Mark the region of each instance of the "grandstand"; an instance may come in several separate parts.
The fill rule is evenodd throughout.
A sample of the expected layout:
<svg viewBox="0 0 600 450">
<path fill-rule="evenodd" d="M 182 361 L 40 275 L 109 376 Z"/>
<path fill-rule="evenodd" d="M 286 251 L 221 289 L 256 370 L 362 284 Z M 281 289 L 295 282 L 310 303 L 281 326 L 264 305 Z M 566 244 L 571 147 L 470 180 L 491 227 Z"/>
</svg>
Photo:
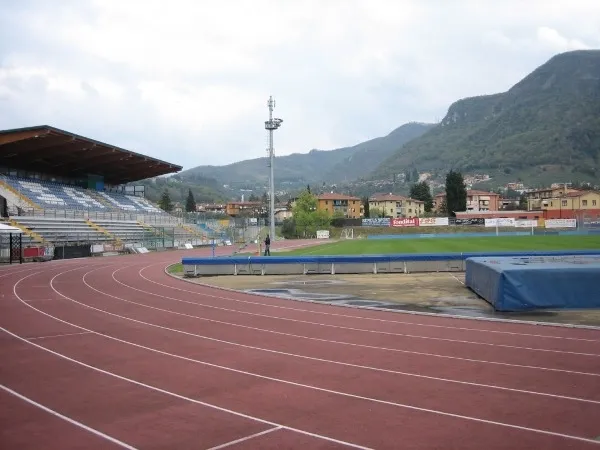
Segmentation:
<svg viewBox="0 0 600 450">
<path fill-rule="evenodd" d="M 200 245 L 208 243 L 207 234 L 198 229 L 187 226 L 178 218 L 163 211 L 143 196 L 143 186 L 131 188 L 130 183 L 143 179 L 180 171 L 182 167 L 45 125 L 33 127 L 0 131 L 0 214 L 5 221 L 23 230 L 23 247 L 86 247 L 101 250 L 106 247 L 111 249 L 180 247 L 185 244 Z"/>
</svg>

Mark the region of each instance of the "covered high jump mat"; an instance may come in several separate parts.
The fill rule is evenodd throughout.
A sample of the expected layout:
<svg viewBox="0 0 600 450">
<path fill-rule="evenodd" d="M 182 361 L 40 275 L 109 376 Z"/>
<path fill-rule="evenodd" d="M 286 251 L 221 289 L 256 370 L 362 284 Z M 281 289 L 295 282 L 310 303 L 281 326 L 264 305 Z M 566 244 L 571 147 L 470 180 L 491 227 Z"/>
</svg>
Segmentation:
<svg viewBox="0 0 600 450">
<path fill-rule="evenodd" d="M 500 257 L 475 257 L 466 259 L 466 286 L 488 302 L 498 311 L 520 311 L 540 309 L 569 309 L 600 308 L 600 256 L 565 255 L 561 256 Z"/>
</svg>

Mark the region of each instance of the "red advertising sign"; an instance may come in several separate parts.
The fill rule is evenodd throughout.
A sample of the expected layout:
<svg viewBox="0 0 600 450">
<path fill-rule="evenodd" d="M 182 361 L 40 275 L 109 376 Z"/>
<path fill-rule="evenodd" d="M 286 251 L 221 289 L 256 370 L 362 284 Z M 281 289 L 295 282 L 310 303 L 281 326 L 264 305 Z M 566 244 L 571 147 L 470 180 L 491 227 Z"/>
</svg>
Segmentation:
<svg viewBox="0 0 600 450">
<path fill-rule="evenodd" d="M 419 226 L 419 219 L 417 218 L 392 218 L 390 223 L 392 227 L 415 227 Z"/>
</svg>

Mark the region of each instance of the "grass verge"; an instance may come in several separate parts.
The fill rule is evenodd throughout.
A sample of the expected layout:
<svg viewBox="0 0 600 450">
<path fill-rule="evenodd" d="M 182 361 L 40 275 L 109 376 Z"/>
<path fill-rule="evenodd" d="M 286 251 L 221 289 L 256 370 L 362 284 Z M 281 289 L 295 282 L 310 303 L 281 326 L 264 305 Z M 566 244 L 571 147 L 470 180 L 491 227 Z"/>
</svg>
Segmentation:
<svg viewBox="0 0 600 450">
<path fill-rule="evenodd" d="M 370 254 L 421 253 L 483 252 L 488 251 L 512 251 L 575 250 L 600 250 L 600 234 L 590 236 L 513 236 L 454 238 L 433 238 L 362 240 L 346 240 L 314 247 L 302 248 L 286 252 L 286 255 L 347 255 Z"/>
<path fill-rule="evenodd" d="M 176 263 L 167 267 L 167 272 L 171 274 L 174 274 L 183 273 L 183 267 L 182 263 Z"/>
</svg>

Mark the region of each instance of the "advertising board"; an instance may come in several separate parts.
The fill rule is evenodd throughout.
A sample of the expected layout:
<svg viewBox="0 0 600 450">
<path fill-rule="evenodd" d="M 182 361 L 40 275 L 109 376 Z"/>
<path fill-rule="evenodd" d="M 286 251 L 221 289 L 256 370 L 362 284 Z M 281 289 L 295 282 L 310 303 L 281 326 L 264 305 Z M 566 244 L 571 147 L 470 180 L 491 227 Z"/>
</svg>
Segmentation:
<svg viewBox="0 0 600 450">
<path fill-rule="evenodd" d="M 390 218 L 365 218 L 363 219 L 362 220 L 362 226 L 367 227 L 389 227 L 390 225 Z"/>
<path fill-rule="evenodd" d="M 419 218 L 419 226 L 447 226 L 449 225 L 449 221 L 448 217 L 430 217 L 428 218 Z"/>
<path fill-rule="evenodd" d="M 330 230 L 318 230 L 317 229 L 316 234 L 317 239 L 329 239 L 330 236 L 329 231 Z"/>
<path fill-rule="evenodd" d="M 485 221 L 485 227 L 514 227 L 515 225 L 515 219 L 513 218 L 486 218 Z"/>
<path fill-rule="evenodd" d="M 419 226 L 419 219 L 417 218 L 392 218 L 391 221 L 391 226 L 394 227 L 415 227 Z"/>
<path fill-rule="evenodd" d="M 456 218 L 454 221 L 455 226 L 456 225 L 484 225 L 486 221 L 482 218 L 463 218 L 465 219 L 460 218 Z"/>
<path fill-rule="evenodd" d="M 577 225 L 577 220 L 575 219 L 546 219 L 545 222 L 545 227 L 548 228 L 575 228 Z"/>
<path fill-rule="evenodd" d="M 534 219 L 531 220 L 527 219 L 517 219 L 515 222 L 515 227 L 520 228 L 527 228 L 538 227 L 538 221 Z"/>
</svg>

